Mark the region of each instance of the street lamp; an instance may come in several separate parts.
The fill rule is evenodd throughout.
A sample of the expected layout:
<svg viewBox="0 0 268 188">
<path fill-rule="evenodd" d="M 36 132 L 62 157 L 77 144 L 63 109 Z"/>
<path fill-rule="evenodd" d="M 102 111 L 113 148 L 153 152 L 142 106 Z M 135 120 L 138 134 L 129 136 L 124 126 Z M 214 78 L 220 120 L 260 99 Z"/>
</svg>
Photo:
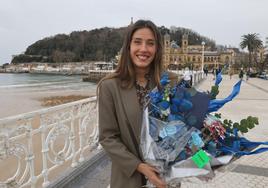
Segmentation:
<svg viewBox="0 0 268 188">
<path fill-rule="evenodd" d="M 204 66 L 204 49 L 205 43 L 203 40 L 201 44 L 202 46 L 202 59 L 201 72 L 203 72 Z"/>
</svg>

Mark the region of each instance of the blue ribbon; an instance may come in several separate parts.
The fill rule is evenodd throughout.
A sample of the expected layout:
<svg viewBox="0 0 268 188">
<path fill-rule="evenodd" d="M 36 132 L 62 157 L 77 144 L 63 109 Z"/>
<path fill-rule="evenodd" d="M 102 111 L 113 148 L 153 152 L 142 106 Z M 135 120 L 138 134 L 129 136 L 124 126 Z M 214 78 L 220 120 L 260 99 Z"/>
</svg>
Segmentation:
<svg viewBox="0 0 268 188">
<path fill-rule="evenodd" d="M 259 148 L 255 150 L 251 151 L 247 151 L 245 150 L 250 150 L 257 147 L 261 145 L 268 145 L 268 142 L 254 142 L 250 141 L 243 137 L 241 137 L 235 136 L 235 139 L 232 144 L 232 147 L 227 146 L 223 143 L 220 144 L 222 144 L 219 150 L 225 153 L 230 153 L 238 156 L 249 155 L 257 154 L 262 153 L 268 151 L 268 149 L 267 147 Z M 243 149 L 243 151 L 240 150 Z"/>
<path fill-rule="evenodd" d="M 257 149 L 253 151 L 246 151 L 234 150 L 233 148 L 226 146 L 222 146 L 220 147 L 220 151 L 221 151 L 225 153 L 230 153 L 238 156 L 249 155 L 257 154 L 262 153 L 268 151 L 268 148 L 266 147 Z"/>
<path fill-rule="evenodd" d="M 254 142 L 250 141 L 243 137 L 241 137 L 240 140 L 240 145 L 243 147 L 247 148 L 251 148 L 258 147 L 260 145 L 268 145 L 268 142 Z"/>
<path fill-rule="evenodd" d="M 218 86 L 222 80 L 222 76 L 220 71 L 216 76 L 215 85 L 217 85 Z"/>
<path fill-rule="evenodd" d="M 218 111 L 222 106 L 223 108 L 224 104 L 230 101 L 235 97 L 237 96 L 240 91 L 240 87 L 241 87 L 242 80 L 238 81 L 234 86 L 232 92 L 229 96 L 224 99 L 220 100 L 215 99 L 210 101 L 208 109 L 208 113 Z"/>
</svg>

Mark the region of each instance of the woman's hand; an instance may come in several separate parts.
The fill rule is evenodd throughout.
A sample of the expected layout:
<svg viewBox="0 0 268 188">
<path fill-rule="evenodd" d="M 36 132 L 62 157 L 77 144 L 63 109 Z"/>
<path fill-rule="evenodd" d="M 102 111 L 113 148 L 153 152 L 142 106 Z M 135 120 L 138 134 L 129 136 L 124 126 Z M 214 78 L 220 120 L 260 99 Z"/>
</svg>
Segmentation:
<svg viewBox="0 0 268 188">
<path fill-rule="evenodd" d="M 166 183 L 159 177 L 157 169 L 145 163 L 140 163 L 137 168 L 137 171 L 141 173 L 147 177 L 151 183 L 157 187 L 158 188 L 166 188 Z"/>
</svg>

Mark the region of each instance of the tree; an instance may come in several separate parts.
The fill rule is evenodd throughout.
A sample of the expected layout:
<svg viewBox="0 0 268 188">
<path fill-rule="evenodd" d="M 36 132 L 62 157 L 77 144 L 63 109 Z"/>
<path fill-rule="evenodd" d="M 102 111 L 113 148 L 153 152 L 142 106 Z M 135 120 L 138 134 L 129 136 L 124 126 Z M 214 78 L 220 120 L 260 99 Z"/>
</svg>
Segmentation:
<svg viewBox="0 0 268 188">
<path fill-rule="evenodd" d="M 243 49 L 247 48 L 249 52 L 249 66 L 248 64 L 249 68 L 250 68 L 252 64 L 252 54 L 258 50 L 258 49 L 262 47 L 262 41 L 260 39 L 258 34 L 256 33 L 252 33 L 254 34 L 250 34 L 244 35 L 242 37 L 242 42 L 240 43 L 240 47 Z"/>
<path fill-rule="evenodd" d="M 127 27 L 115 28 L 111 28 L 106 27 L 102 28 L 96 29 L 89 31 L 75 31 L 69 34 L 58 34 L 54 36 L 44 38 L 44 39 L 37 41 L 28 47 L 27 48 L 24 54 L 21 54 L 12 59 L 12 63 L 37 62 L 49 62 L 92 61 L 109 61 L 113 59 L 118 53 L 122 47 L 124 37 L 127 31 Z M 204 37 L 193 31 L 185 28 L 180 28 L 178 27 L 176 32 L 171 34 L 171 40 L 177 41 L 177 44 L 181 44 L 181 38 L 183 34 L 188 33 L 189 44 L 202 44 L 200 43 L 205 40 L 206 46 L 215 46 L 215 42 L 208 38 Z M 167 33 L 170 33 L 168 28 L 161 26 L 159 29 L 163 35 Z M 39 58 L 40 60 L 36 59 Z"/>
</svg>

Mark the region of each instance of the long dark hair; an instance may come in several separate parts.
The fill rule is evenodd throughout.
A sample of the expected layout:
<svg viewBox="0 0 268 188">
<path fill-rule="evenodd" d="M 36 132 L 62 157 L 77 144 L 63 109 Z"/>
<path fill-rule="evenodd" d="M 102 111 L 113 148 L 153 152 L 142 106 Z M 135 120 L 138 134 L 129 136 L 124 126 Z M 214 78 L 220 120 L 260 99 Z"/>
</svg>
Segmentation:
<svg viewBox="0 0 268 188">
<path fill-rule="evenodd" d="M 150 29 L 154 35 L 156 43 L 156 52 L 153 61 L 150 66 L 150 72 L 153 76 L 153 78 L 158 88 L 159 86 L 160 88 L 160 75 L 162 71 L 163 67 L 162 59 L 163 51 L 163 43 L 161 35 L 157 27 L 152 21 L 148 20 L 138 20 L 132 25 L 128 27 L 127 33 L 125 37 L 121 53 L 121 56 L 117 67 L 114 73 L 105 77 L 99 82 L 98 86 L 99 88 L 99 86 L 103 80 L 114 78 L 119 78 L 121 81 L 121 87 L 125 88 L 129 88 L 133 87 L 135 83 L 136 77 L 134 66 L 130 56 L 130 46 L 133 34 L 139 29 L 146 28 Z"/>
</svg>

